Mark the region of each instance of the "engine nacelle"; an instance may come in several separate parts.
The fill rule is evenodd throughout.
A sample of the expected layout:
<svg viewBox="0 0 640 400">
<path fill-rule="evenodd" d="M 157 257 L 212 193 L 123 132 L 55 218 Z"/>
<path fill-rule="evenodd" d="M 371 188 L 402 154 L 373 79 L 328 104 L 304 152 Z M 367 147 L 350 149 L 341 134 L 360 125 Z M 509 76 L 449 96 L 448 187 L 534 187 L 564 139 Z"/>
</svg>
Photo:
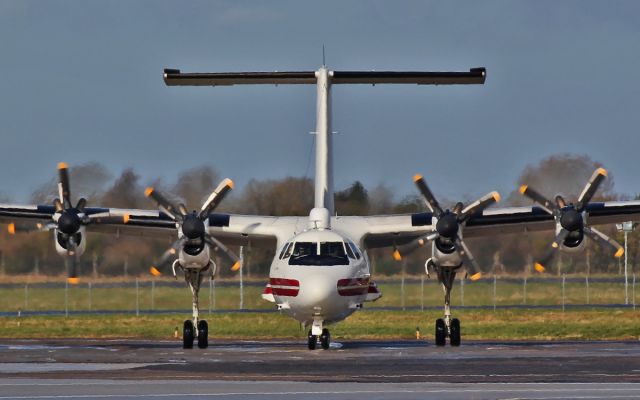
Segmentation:
<svg viewBox="0 0 640 400">
<path fill-rule="evenodd" d="M 432 256 L 431 260 L 436 266 L 441 267 L 455 268 L 460 266 L 462 264 L 462 260 L 459 254 L 455 249 L 452 242 L 439 238 L 434 240 L 433 247 Z"/>
<path fill-rule="evenodd" d="M 67 256 L 68 254 L 67 248 L 66 235 L 56 229 L 52 232 L 54 232 L 54 242 L 56 251 L 59 255 L 63 256 Z M 86 246 L 86 236 L 84 227 L 82 227 L 73 235 L 76 245 L 75 256 L 81 256 L 85 252 Z"/>
<path fill-rule="evenodd" d="M 201 246 L 193 246 L 185 245 L 179 252 L 178 259 L 180 264 L 183 268 L 196 269 L 200 269 L 205 268 L 209 264 L 210 258 L 210 251 L 209 246 L 205 245 Z"/>
<path fill-rule="evenodd" d="M 569 234 L 563 242 L 562 245 L 562 250 L 569 252 L 577 252 L 583 250 L 585 246 L 584 243 L 584 231 L 574 231 L 569 233 Z"/>
</svg>

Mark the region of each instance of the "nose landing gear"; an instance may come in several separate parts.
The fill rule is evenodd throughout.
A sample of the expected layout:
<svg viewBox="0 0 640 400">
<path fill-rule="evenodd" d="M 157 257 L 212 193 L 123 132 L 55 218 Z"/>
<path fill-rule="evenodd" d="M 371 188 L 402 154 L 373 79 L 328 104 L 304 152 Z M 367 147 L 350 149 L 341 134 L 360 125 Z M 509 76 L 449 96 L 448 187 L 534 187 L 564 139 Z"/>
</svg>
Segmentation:
<svg viewBox="0 0 640 400">
<path fill-rule="evenodd" d="M 438 279 L 442 285 L 444 293 L 444 318 L 440 318 L 436 320 L 435 329 L 435 342 L 436 346 L 445 346 L 447 336 L 449 339 L 450 345 L 456 347 L 461 345 L 461 336 L 460 321 L 456 318 L 451 318 L 450 300 L 450 296 L 458 267 L 453 268 L 445 267 L 435 267 L 437 273 Z"/>
<path fill-rule="evenodd" d="M 329 349 L 331 336 L 329 331 L 327 328 L 323 328 L 323 321 L 319 319 L 315 319 L 310 330 L 308 332 L 308 350 L 316 350 L 318 340 L 319 338 L 321 347 L 325 350 Z"/>
<path fill-rule="evenodd" d="M 193 320 L 185 320 L 183 328 L 183 349 L 192 349 L 194 341 L 197 337 L 197 343 L 199 348 L 203 349 L 208 347 L 208 325 L 207 321 L 199 319 L 199 291 L 205 272 L 210 272 L 212 275 L 215 270 L 215 264 L 211 261 L 204 269 L 194 268 L 185 268 L 181 266 L 177 259 L 173 266 L 174 274 L 175 277 L 175 268 L 180 267 L 184 273 L 185 280 L 192 292 Z"/>
</svg>

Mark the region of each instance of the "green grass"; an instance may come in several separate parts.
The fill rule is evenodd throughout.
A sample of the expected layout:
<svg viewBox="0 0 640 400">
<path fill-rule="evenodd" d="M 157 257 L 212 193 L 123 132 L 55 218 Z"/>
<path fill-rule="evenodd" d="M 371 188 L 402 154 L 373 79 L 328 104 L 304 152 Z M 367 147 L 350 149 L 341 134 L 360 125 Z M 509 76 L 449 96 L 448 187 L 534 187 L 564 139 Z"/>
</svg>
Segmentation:
<svg viewBox="0 0 640 400">
<path fill-rule="evenodd" d="M 90 293 L 87 283 L 76 286 L 69 286 L 68 303 L 69 310 L 85 311 L 96 310 L 136 310 L 136 291 L 134 287 L 93 288 Z M 23 285 L 9 288 L 0 288 L 0 311 L 16 312 L 20 310 L 38 311 L 53 310 L 65 310 L 65 287 L 55 288 L 28 287 L 28 298 L 25 305 L 25 291 Z M 424 287 L 418 282 L 405 285 L 405 296 L 403 302 L 400 283 L 378 283 L 383 295 L 373 306 L 410 306 L 441 307 L 443 300 L 442 288 L 434 279 L 424 281 Z M 173 310 L 182 310 L 191 308 L 191 295 L 185 284 L 175 287 L 156 285 L 152 295 L 151 285 L 140 285 L 138 302 L 140 309 Z M 463 290 L 458 280 L 452 293 L 452 303 L 454 307 L 461 305 L 490 306 L 494 304 L 493 291 L 493 281 L 489 279 L 476 282 L 465 281 Z M 213 309 L 238 309 L 240 300 L 240 294 L 237 286 L 216 287 L 211 294 L 208 284 L 204 284 L 200 294 L 201 310 L 206 311 Z M 527 286 L 526 305 L 562 305 L 562 294 L 560 281 L 556 282 L 529 282 Z M 624 304 L 624 287 L 622 283 L 591 283 L 589 291 L 590 304 Z M 525 303 L 523 286 L 521 282 L 516 283 L 498 280 L 495 301 L 497 305 L 516 305 Z M 262 286 L 244 286 L 244 309 L 272 309 L 273 305 L 261 299 Z M 567 283 L 565 289 L 565 304 L 587 304 L 587 293 L 585 283 Z M 629 296 L 632 292 L 630 287 Z"/>
<path fill-rule="evenodd" d="M 589 310 L 558 311 L 536 310 L 468 310 L 457 312 L 456 316 L 462 320 L 462 334 L 464 339 L 529 340 L 555 340 L 568 339 L 591 340 L 640 340 L 640 320 L 638 312 L 631 310 Z M 118 337 L 156 339 L 172 339 L 176 328 L 181 329 L 181 323 L 188 315 L 171 314 L 150 316 L 112 315 L 102 316 L 88 315 L 68 317 L 57 316 L 9 317 L 0 317 L 0 338 L 63 338 L 67 337 L 108 338 Z M 416 326 L 421 328 L 422 337 L 432 340 L 434 320 L 442 315 L 439 311 L 360 311 L 330 329 L 335 339 L 349 340 L 356 339 L 409 339 L 415 337 Z M 295 320 L 278 313 L 233 313 L 204 315 L 209 322 L 212 338 L 305 338 L 305 332 Z"/>
</svg>

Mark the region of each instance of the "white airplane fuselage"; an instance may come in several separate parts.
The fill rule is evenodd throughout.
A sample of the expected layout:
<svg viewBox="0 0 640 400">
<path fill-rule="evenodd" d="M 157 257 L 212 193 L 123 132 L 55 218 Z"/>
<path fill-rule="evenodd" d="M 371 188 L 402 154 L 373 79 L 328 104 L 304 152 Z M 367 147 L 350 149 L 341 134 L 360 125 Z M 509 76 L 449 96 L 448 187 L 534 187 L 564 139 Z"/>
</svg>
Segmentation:
<svg viewBox="0 0 640 400">
<path fill-rule="evenodd" d="M 366 256 L 347 236 L 328 229 L 311 229 L 293 237 L 280 245 L 270 269 L 270 283 L 274 298 L 280 309 L 305 325 L 311 325 L 315 322 L 333 323 L 343 320 L 361 307 L 367 296 L 369 287 L 370 273 L 369 264 Z"/>
</svg>

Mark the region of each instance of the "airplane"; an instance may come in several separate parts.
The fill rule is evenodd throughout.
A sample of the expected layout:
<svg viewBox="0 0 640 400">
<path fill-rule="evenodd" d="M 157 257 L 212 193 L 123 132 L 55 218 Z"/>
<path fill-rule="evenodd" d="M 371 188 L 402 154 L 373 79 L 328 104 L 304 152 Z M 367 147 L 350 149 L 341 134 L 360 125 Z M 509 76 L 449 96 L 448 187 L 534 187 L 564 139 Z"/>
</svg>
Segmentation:
<svg viewBox="0 0 640 400">
<path fill-rule="evenodd" d="M 592 224 L 606 224 L 639 219 L 640 201 L 592 203 L 587 198 L 578 210 L 584 222 L 566 227 L 562 223 L 562 218 L 538 206 L 502 208 L 487 208 L 500 200 L 498 192 L 491 192 L 465 207 L 461 202 L 451 210 L 443 210 L 421 174 L 415 175 L 414 181 L 429 211 L 403 215 L 340 216 L 334 206 L 333 171 L 333 142 L 331 124 L 331 87 L 335 84 L 407 84 L 430 85 L 485 84 L 486 68 L 474 68 L 464 72 L 392 71 L 333 71 L 323 65 L 317 71 L 184 73 L 176 69 L 164 69 L 164 83 L 169 86 L 224 86 L 248 84 L 305 84 L 316 85 L 316 131 L 314 206 L 307 217 L 240 215 L 215 212 L 215 207 L 233 186 L 231 181 L 223 180 L 198 212 L 189 213 L 184 205 L 174 205 L 155 189 L 147 188 L 145 194 L 157 203 L 158 209 L 150 210 L 107 208 L 84 209 L 84 216 L 105 215 L 110 219 L 101 223 L 82 225 L 85 230 L 151 236 L 177 235 L 178 239 L 162 258 L 166 260 L 175 256 L 172 271 L 182 270 L 193 297 L 193 316 L 183 324 L 183 348 L 191 348 L 196 340 L 200 349 L 208 347 L 208 324 L 199 318 L 198 295 L 203 274 L 212 273 L 215 267 L 209 256 L 210 246 L 247 245 L 276 249 L 263 297 L 308 328 L 307 349 L 330 348 L 331 336 L 327 326 L 341 321 L 362 308 L 365 302 L 377 300 L 381 295 L 372 278 L 367 250 L 377 248 L 394 248 L 394 257 L 401 257 L 399 248 L 420 240 L 432 243 L 432 256 L 426 265 L 435 270 L 444 290 L 444 316 L 435 322 L 435 345 L 444 346 L 448 337 L 451 347 L 461 344 L 461 322 L 451 315 L 450 298 L 453 280 L 464 268 L 471 279 L 480 279 L 481 271 L 462 238 L 485 235 L 557 229 L 557 225 L 580 232 L 587 232 L 587 216 Z M 0 222 L 12 223 L 17 220 L 48 221 L 65 211 L 58 207 L 8 205 L 0 204 Z M 564 235 L 563 247 L 576 247 L 585 235 Z M 157 268 L 152 268 L 152 273 L 161 273 Z"/>
</svg>

